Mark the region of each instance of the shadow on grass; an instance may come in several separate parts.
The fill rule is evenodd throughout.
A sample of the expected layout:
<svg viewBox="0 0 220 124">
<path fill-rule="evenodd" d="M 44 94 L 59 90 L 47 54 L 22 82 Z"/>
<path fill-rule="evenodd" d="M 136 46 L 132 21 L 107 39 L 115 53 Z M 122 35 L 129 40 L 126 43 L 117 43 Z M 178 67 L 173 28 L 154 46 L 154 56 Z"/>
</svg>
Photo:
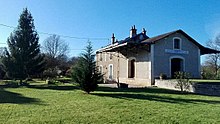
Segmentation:
<svg viewBox="0 0 220 124">
<path fill-rule="evenodd" d="M 116 88 L 104 87 L 100 87 L 95 91 L 110 92 L 129 92 L 133 93 L 131 92 L 136 93 L 149 93 L 164 94 L 183 94 L 179 91 L 166 89 L 164 89 L 153 87 L 149 88 L 151 87 L 147 88 Z M 194 94 L 192 93 L 183 93 L 186 94 Z"/>
<path fill-rule="evenodd" d="M 79 89 L 79 87 L 74 85 L 54 85 L 43 84 L 39 85 L 30 85 L 26 87 L 30 88 L 39 89 L 43 89 L 58 90 L 70 90 Z"/>
<path fill-rule="evenodd" d="M 0 88 L 0 104 L 6 103 L 19 104 L 42 104 L 42 103 L 39 99 L 26 97 L 20 94 L 4 90 L 5 89 Z"/>
<path fill-rule="evenodd" d="M 220 100 L 209 100 L 194 98 L 195 99 L 190 98 L 190 96 L 186 96 L 192 94 L 193 93 L 188 93 L 182 94 L 184 95 L 180 97 L 178 96 L 174 96 L 182 93 L 178 91 L 177 91 L 156 88 L 135 88 L 121 89 L 113 88 L 101 87 L 97 90 L 103 92 L 96 92 L 91 94 L 103 97 L 109 97 L 123 99 L 132 100 L 130 99 L 143 100 L 153 101 L 170 103 L 181 104 L 185 104 L 189 103 L 196 104 L 220 104 Z M 183 98 L 185 96 L 187 97 Z M 168 95 L 169 94 L 171 95 Z"/>
</svg>

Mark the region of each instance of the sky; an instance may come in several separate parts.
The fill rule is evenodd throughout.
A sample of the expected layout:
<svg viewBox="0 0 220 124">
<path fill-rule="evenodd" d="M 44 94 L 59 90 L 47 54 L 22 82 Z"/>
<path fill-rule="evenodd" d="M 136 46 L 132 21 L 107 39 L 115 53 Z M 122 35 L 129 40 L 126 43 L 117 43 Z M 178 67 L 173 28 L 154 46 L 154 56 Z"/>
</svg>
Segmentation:
<svg viewBox="0 0 220 124">
<path fill-rule="evenodd" d="M 201 44 L 205 45 L 208 40 L 213 38 L 220 33 L 220 0 L 0 0 L 0 45 L 2 47 L 7 46 L 6 41 L 10 34 L 15 29 L 7 27 L 1 25 L 2 24 L 16 27 L 18 24 L 18 20 L 23 8 L 27 7 L 34 19 L 35 28 L 39 33 L 41 45 L 45 39 L 51 35 L 42 34 L 42 32 L 61 35 L 62 40 L 69 44 L 70 50 L 69 56 L 78 56 L 86 46 L 88 40 L 92 42 L 94 51 L 109 44 L 112 34 L 115 33 L 116 39 L 121 40 L 129 36 L 130 27 L 136 24 L 137 32 L 141 32 L 142 28 L 145 28 L 149 37 L 151 37 L 176 30 L 181 29 Z M 68 36 L 73 38 L 63 37 L 63 36 Z"/>
</svg>

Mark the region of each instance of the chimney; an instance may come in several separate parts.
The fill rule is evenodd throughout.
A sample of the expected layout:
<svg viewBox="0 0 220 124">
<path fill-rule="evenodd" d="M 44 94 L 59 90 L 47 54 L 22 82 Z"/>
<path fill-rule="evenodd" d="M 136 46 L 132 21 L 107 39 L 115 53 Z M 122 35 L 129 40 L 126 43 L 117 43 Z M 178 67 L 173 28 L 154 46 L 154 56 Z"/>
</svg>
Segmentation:
<svg viewBox="0 0 220 124">
<path fill-rule="evenodd" d="M 113 32 L 112 37 L 112 39 L 111 40 L 113 45 L 115 42 L 115 37 Z"/>
<path fill-rule="evenodd" d="M 137 29 L 135 28 L 135 24 L 134 27 L 133 25 L 130 31 L 130 38 L 132 38 L 132 37 L 136 36 Z"/>
<path fill-rule="evenodd" d="M 142 34 L 146 35 L 146 31 L 144 27 L 142 30 Z"/>
</svg>

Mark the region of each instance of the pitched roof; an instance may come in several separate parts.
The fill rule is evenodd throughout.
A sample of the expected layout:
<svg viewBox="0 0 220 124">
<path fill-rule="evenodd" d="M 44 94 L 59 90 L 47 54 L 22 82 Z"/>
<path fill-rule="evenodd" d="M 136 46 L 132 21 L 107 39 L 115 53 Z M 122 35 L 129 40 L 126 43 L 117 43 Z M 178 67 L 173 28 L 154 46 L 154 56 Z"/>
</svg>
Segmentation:
<svg viewBox="0 0 220 124">
<path fill-rule="evenodd" d="M 140 43 L 140 42 L 149 38 L 146 34 L 140 33 L 132 37 L 128 37 L 123 40 L 117 42 L 120 44 L 127 42 L 130 43 L 128 42 L 133 42 Z"/>
<path fill-rule="evenodd" d="M 150 38 L 145 34 L 141 33 L 138 34 L 133 37 L 128 37 L 123 40 L 119 41 L 114 44 L 107 46 L 101 49 L 101 51 L 107 51 L 105 50 L 109 51 L 111 49 L 118 48 L 123 46 L 123 47 L 127 45 L 128 44 L 141 44 L 139 45 L 153 44 L 167 37 L 168 37 L 173 34 L 178 33 L 182 34 L 184 36 L 190 41 L 194 44 L 200 49 L 200 53 L 201 55 L 215 53 L 220 53 L 220 51 L 215 50 L 210 48 L 205 47 L 200 44 L 195 40 L 183 31 L 179 29 L 179 30 L 174 31 L 166 33 Z"/>
<path fill-rule="evenodd" d="M 149 38 L 142 42 L 143 43 L 154 43 L 159 40 L 167 37 L 171 35 L 172 34 L 176 33 L 176 32 L 180 30 L 175 30 L 177 31 L 174 31 L 163 34 L 150 38 Z"/>
<path fill-rule="evenodd" d="M 176 33 L 179 33 L 186 37 L 186 38 L 197 46 L 199 47 L 201 54 L 201 55 L 206 54 L 216 53 L 220 53 L 220 51 L 219 51 L 205 47 L 200 44 L 195 40 L 183 31 L 179 29 L 179 30 L 174 31 L 163 34 L 150 38 L 147 39 L 141 42 L 142 43 L 147 44 L 151 44 L 156 42 L 169 36 Z"/>
<path fill-rule="evenodd" d="M 125 47 L 129 44 L 139 44 L 143 41 L 149 38 L 146 34 L 142 33 L 140 33 L 132 37 L 128 37 L 123 40 L 117 41 L 113 44 L 111 44 L 101 48 L 102 49 L 97 50 L 97 52 L 110 51 L 117 48 Z"/>
</svg>

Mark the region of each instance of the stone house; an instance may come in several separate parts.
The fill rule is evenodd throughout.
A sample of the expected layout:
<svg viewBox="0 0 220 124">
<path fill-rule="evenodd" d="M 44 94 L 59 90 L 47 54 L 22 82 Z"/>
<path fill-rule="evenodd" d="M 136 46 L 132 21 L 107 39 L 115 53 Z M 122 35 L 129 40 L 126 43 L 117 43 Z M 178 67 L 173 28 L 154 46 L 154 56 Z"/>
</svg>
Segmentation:
<svg viewBox="0 0 220 124">
<path fill-rule="evenodd" d="M 159 35 L 159 36 L 152 37 L 148 37 L 144 28 L 141 33 L 137 34 L 137 30 L 134 25 L 130 31 L 130 36 L 120 41 L 115 40 L 115 37 L 113 33 L 111 44 L 96 51 L 96 63 L 99 68 L 100 72 L 104 74 L 105 81 L 125 83 L 134 85 L 145 86 L 149 86 L 154 84 L 154 80 L 162 74 L 166 75 L 169 78 L 173 78 L 176 71 L 182 71 L 189 72 L 193 78 L 200 78 L 200 56 L 206 54 L 215 53 L 219 52 L 205 47 L 201 45 L 191 37 L 182 30 L 178 30 Z"/>
</svg>

